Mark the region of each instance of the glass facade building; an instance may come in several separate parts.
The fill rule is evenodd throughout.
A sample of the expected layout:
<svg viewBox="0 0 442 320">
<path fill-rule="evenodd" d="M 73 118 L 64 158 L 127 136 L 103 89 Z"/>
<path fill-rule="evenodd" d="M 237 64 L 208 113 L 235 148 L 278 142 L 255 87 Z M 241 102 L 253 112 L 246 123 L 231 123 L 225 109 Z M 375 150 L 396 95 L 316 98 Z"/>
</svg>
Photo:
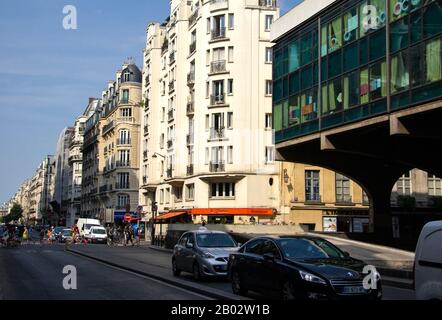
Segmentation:
<svg viewBox="0 0 442 320">
<path fill-rule="evenodd" d="M 274 83 L 273 98 L 273 118 L 276 143 L 363 119 L 422 104 L 442 97 L 442 44 L 442 0 L 338 0 L 332 5 L 295 28 L 276 42 L 274 49 L 273 74 Z"/>
</svg>

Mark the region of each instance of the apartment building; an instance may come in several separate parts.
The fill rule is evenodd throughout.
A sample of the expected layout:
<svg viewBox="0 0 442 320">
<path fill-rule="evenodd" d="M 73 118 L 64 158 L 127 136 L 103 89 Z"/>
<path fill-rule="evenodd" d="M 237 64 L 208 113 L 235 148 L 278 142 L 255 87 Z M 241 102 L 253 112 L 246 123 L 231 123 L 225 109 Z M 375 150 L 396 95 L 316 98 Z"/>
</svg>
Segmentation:
<svg viewBox="0 0 442 320">
<path fill-rule="evenodd" d="M 70 168 L 69 159 L 70 143 L 71 137 L 75 128 L 69 127 L 63 129 L 59 136 L 56 149 L 55 157 L 56 165 L 54 185 L 54 195 L 50 202 L 54 215 L 54 219 L 58 221 L 57 224 L 65 225 L 70 201 L 69 187 L 70 183 Z"/>
<path fill-rule="evenodd" d="M 147 29 L 147 44 L 144 53 L 143 87 L 144 109 L 142 120 L 140 187 L 140 199 L 146 213 L 151 215 L 153 204 L 157 203 L 158 213 L 168 213 L 160 219 L 171 218 L 186 215 L 196 222 L 204 220 L 210 223 L 240 223 L 251 219 L 255 221 L 273 218 L 279 203 L 278 180 L 278 170 L 274 163 L 274 146 L 272 138 L 272 45 L 270 41 L 270 26 L 280 13 L 275 1 L 248 0 L 196 1 L 172 0 L 170 4 L 170 17 L 163 23 L 150 23 Z"/>
<path fill-rule="evenodd" d="M 71 226 L 80 217 L 81 211 L 81 195 L 83 155 L 82 151 L 84 139 L 83 135 L 86 121 L 86 117 L 83 115 L 76 119 L 69 142 L 68 174 L 68 198 L 66 222 L 66 226 Z"/>
<path fill-rule="evenodd" d="M 100 207 L 99 200 L 97 196 L 98 190 L 99 160 L 98 154 L 98 149 L 101 138 L 100 135 L 101 100 L 92 98 L 89 98 L 88 106 L 87 107 L 83 114 L 86 119 L 84 133 L 84 138 L 82 152 L 82 183 L 81 206 L 81 216 L 86 217 L 94 217 L 98 216 Z"/>
<path fill-rule="evenodd" d="M 101 206 L 101 219 L 113 224 L 116 220 L 123 220 L 125 213 L 131 213 L 136 219 L 138 205 L 139 173 L 139 153 L 141 112 L 142 74 L 140 69 L 133 63 L 127 63 L 116 74 L 116 80 L 109 83 L 107 89 L 102 92 L 102 109 L 100 122 L 102 123 L 101 138 L 98 150 L 100 162 L 100 171 L 98 195 Z"/>
<path fill-rule="evenodd" d="M 369 219 L 369 203 L 367 195 L 359 185 L 344 175 L 323 168 L 305 164 L 280 162 L 281 214 L 282 223 L 300 225 L 304 230 L 326 232 L 347 232 L 362 233 L 368 231 Z"/>
</svg>

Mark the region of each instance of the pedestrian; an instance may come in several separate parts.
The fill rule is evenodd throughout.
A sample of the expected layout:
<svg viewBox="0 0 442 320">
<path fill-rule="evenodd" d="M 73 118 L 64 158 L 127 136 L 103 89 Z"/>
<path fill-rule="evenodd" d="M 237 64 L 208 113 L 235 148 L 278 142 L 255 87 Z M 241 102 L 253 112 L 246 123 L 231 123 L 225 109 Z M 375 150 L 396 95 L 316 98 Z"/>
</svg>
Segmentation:
<svg viewBox="0 0 442 320">
<path fill-rule="evenodd" d="M 47 234 L 48 243 L 51 244 L 52 244 L 52 229 L 50 229 L 52 228 L 48 229 Z"/>
<path fill-rule="evenodd" d="M 28 242 L 29 236 L 28 232 L 28 229 L 25 225 L 23 233 L 23 242 L 29 243 Z"/>
<path fill-rule="evenodd" d="M 143 234 L 141 226 L 139 226 L 137 230 L 137 242 L 138 246 L 140 246 L 142 234 Z"/>
<path fill-rule="evenodd" d="M 45 235 L 45 231 L 43 227 L 40 231 L 40 244 L 43 244 L 44 239 Z"/>
</svg>

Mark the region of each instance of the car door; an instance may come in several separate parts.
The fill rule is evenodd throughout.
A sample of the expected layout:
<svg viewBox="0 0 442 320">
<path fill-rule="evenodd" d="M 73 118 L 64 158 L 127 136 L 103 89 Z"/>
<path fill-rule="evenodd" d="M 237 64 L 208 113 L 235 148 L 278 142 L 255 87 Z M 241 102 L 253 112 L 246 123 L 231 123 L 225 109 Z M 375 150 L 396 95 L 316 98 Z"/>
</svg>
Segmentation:
<svg viewBox="0 0 442 320">
<path fill-rule="evenodd" d="M 175 258 L 176 264 L 178 269 L 183 270 L 185 270 L 184 251 L 185 247 L 185 243 L 187 243 L 188 235 L 187 233 L 182 235 L 175 248 Z"/>
<path fill-rule="evenodd" d="M 193 233 L 189 233 L 183 250 L 183 262 L 185 265 L 185 270 L 192 272 L 193 270 L 194 257 L 196 248 L 195 240 L 195 236 Z M 189 248 L 189 244 L 193 246 Z"/>
<path fill-rule="evenodd" d="M 276 244 L 272 240 L 268 239 L 269 240 L 265 240 L 261 248 L 261 253 L 263 257 L 263 262 L 259 266 L 257 270 L 261 285 L 262 289 L 266 292 L 271 291 L 278 291 L 280 288 L 282 270 L 280 268 L 281 258 L 281 254 Z M 265 254 L 273 255 L 274 259 L 273 261 L 264 258 Z"/>
<path fill-rule="evenodd" d="M 260 273 L 261 266 L 263 262 L 263 258 L 261 254 L 262 247 L 264 243 L 264 239 L 256 239 L 246 244 L 244 255 L 244 258 L 241 276 L 247 287 L 252 290 L 259 290 L 261 286 L 260 283 Z"/>
</svg>

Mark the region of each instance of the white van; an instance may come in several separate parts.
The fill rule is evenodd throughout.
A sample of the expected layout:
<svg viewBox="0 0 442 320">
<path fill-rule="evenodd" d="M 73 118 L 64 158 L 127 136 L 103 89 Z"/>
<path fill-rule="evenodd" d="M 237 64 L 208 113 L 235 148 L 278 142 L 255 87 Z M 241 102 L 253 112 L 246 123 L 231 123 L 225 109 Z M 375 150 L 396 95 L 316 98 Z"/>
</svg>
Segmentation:
<svg viewBox="0 0 442 320">
<path fill-rule="evenodd" d="M 101 226 L 92 226 L 89 232 L 86 236 L 85 234 L 85 239 L 90 243 L 94 243 L 107 244 L 107 233 L 105 228 Z"/>
<path fill-rule="evenodd" d="M 420 235 L 416 249 L 414 275 L 416 299 L 419 300 L 442 300 L 442 221 L 434 221 L 436 222 L 431 222 L 424 226 Z"/>
<path fill-rule="evenodd" d="M 94 226 L 101 226 L 101 224 L 99 220 L 97 219 L 92 219 L 80 218 L 77 223 L 77 226 L 79 230 L 80 234 L 80 236 L 85 237 L 90 234 L 90 228 Z"/>
</svg>

